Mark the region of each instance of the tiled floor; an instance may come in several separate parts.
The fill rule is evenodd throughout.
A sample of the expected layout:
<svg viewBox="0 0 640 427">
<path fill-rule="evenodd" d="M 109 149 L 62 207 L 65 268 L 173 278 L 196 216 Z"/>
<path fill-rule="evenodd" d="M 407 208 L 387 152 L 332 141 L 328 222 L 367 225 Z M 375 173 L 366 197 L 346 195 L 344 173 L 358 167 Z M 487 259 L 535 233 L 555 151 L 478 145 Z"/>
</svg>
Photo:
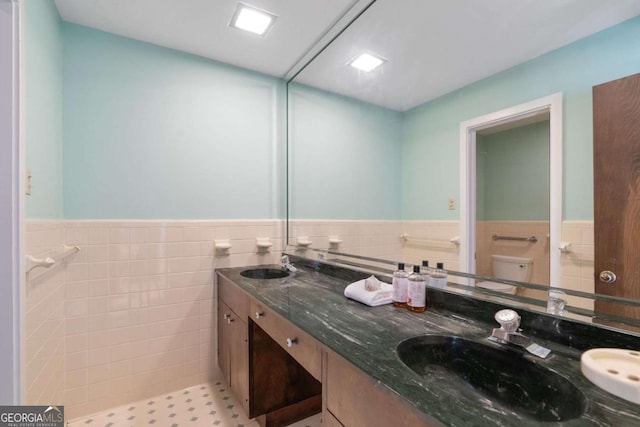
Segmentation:
<svg viewBox="0 0 640 427">
<path fill-rule="evenodd" d="M 136 402 L 72 421 L 67 423 L 67 427 L 139 427 L 148 426 L 171 427 L 181 427 L 185 426 L 194 427 L 207 426 L 230 427 L 258 427 L 258 423 L 247 418 L 242 407 L 229 392 L 228 388 L 221 382 L 216 382 L 212 384 L 203 384 L 141 401 Z M 293 424 L 289 427 L 320 427 L 320 414 Z"/>
</svg>

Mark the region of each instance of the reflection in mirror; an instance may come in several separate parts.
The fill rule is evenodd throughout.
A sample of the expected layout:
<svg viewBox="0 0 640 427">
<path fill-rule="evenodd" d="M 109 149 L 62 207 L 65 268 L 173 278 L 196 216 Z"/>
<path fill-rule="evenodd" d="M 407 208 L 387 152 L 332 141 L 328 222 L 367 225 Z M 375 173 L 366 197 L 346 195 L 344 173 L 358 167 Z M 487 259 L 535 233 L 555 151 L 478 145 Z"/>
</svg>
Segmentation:
<svg viewBox="0 0 640 427">
<path fill-rule="evenodd" d="M 477 132 L 475 156 L 476 184 L 475 246 L 475 274 L 540 284 L 549 284 L 549 238 L 550 233 L 549 218 L 550 207 L 549 180 L 549 116 L 546 112 L 537 122 L 521 121 L 512 124 L 507 130 L 501 125 Z M 479 281 L 476 286 L 513 294 L 517 293 L 518 288 L 489 281 Z M 546 294 L 540 295 L 540 291 L 523 290 L 522 295 L 546 298 Z"/>
<path fill-rule="evenodd" d="M 544 231 L 537 234 L 539 248 L 560 258 L 557 283 L 551 285 L 562 289 L 568 310 L 593 310 L 593 299 L 584 297 L 594 292 L 592 86 L 640 71 L 640 3 L 633 1 L 526 2 L 516 5 L 509 1 L 481 2 L 427 2 L 407 0 L 400 9 L 392 0 L 377 0 L 289 84 L 289 159 L 288 242 L 292 250 L 329 249 L 328 258 L 340 253 L 415 264 L 427 258 L 432 265 L 442 261 L 448 271 L 461 271 L 459 283 L 467 272 L 461 263 L 460 158 L 460 123 L 556 93 L 562 92 L 562 201 L 561 234 L 556 242 L 546 239 Z M 384 57 L 385 63 L 367 73 L 347 64 L 364 51 Z M 548 268 L 540 268 L 536 253 L 530 282 L 545 285 L 550 283 Z M 477 261 L 478 273 L 496 275 L 490 267 L 492 250 L 482 250 Z M 547 308 L 546 293 L 534 287 L 515 298 L 542 299 L 537 306 Z M 532 257 L 518 250 L 513 241 L 498 241 L 505 251 L 493 254 Z M 485 201 L 483 209 L 499 209 L 499 203 Z M 521 236 L 521 232 L 504 230 L 506 237 Z M 493 296 L 489 297 L 511 299 L 510 295 Z"/>
</svg>

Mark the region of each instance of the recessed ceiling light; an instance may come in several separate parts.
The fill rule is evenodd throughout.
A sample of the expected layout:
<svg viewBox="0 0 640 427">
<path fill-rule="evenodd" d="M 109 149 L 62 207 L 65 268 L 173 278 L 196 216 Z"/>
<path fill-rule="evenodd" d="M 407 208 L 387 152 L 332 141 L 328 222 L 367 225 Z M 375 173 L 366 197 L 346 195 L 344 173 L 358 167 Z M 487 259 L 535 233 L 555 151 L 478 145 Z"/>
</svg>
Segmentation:
<svg viewBox="0 0 640 427">
<path fill-rule="evenodd" d="M 387 60 L 377 56 L 370 53 L 365 52 L 360 55 L 350 62 L 349 65 L 359 70 L 367 72 L 371 71 L 379 66 Z"/>
<path fill-rule="evenodd" d="M 240 29 L 259 35 L 265 35 L 272 26 L 276 18 L 276 15 L 270 13 L 242 3 L 239 3 L 237 6 L 233 16 L 229 25 L 236 28 Z"/>
</svg>

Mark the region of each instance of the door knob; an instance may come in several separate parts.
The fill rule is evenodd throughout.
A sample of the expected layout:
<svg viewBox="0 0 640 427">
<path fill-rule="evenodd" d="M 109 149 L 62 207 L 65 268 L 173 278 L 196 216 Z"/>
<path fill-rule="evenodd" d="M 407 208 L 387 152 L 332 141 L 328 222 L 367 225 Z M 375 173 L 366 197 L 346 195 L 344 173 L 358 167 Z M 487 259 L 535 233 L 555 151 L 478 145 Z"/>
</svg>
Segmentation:
<svg viewBox="0 0 640 427">
<path fill-rule="evenodd" d="M 617 278 L 615 273 L 611 271 L 605 270 L 600 273 L 599 277 L 600 281 L 604 282 L 605 283 L 611 283 L 615 282 Z"/>
<path fill-rule="evenodd" d="M 286 342 L 288 347 L 291 347 L 298 342 L 297 338 L 287 338 Z"/>
</svg>

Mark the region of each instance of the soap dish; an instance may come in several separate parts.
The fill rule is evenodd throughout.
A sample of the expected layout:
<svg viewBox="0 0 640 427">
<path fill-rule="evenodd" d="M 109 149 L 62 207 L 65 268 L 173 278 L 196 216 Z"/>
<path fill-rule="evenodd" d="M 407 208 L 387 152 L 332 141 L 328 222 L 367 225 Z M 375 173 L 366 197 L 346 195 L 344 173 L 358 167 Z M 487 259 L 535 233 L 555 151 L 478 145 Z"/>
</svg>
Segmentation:
<svg viewBox="0 0 640 427">
<path fill-rule="evenodd" d="M 310 246 L 312 243 L 308 236 L 299 236 L 297 239 L 296 244 L 297 242 L 297 246 L 306 247 Z"/>
<path fill-rule="evenodd" d="M 216 250 L 224 252 L 231 248 L 232 246 L 229 239 L 218 239 L 214 240 L 214 246 Z"/>
<path fill-rule="evenodd" d="M 614 395 L 634 403 L 640 404 L 640 351 L 636 351 L 623 349 L 605 348 L 598 348 L 589 350 L 583 353 L 581 359 L 581 369 L 586 378 L 599 387 L 608 392 Z"/>
<path fill-rule="evenodd" d="M 269 237 L 265 238 L 256 238 L 256 245 L 259 250 L 266 250 L 273 246 L 273 243 Z"/>
</svg>

